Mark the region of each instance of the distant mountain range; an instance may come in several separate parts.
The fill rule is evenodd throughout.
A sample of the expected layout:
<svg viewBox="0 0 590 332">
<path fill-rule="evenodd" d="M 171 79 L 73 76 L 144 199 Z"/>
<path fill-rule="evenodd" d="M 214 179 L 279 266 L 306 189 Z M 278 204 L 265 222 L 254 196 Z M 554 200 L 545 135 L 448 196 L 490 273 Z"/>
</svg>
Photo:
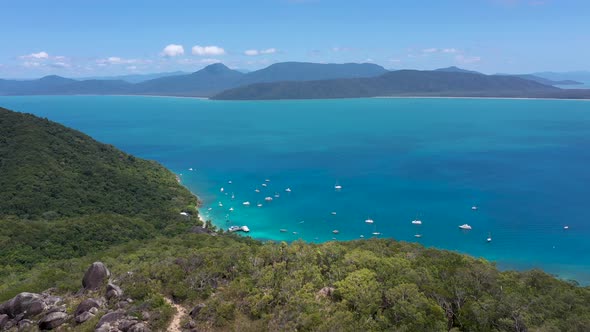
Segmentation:
<svg viewBox="0 0 590 332">
<path fill-rule="evenodd" d="M 259 83 L 227 90 L 212 97 L 212 99 L 235 100 L 260 99 L 310 99 L 333 98 L 351 98 L 385 96 L 470 96 L 493 97 L 554 97 L 561 96 L 562 89 L 518 77 L 495 75 L 489 75 L 443 70 L 428 71 L 408 70 L 401 70 L 386 73 L 376 77 L 295 82 Z M 573 98 L 571 91 L 567 98 Z"/>
<path fill-rule="evenodd" d="M 389 71 L 379 65 L 367 63 L 328 64 L 293 62 L 275 63 L 263 69 L 246 73 L 231 69 L 220 63 L 210 65 L 196 72 L 188 74 L 181 72 L 83 79 L 71 79 L 58 76 L 48 76 L 35 80 L 0 80 L 0 95 L 70 95 L 79 94 L 118 95 L 122 94 L 209 97 L 216 99 L 261 99 L 346 98 L 384 96 L 497 96 L 522 97 L 587 98 L 588 90 L 574 90 L 566 92 L 551 85 L 578 84 L 570 79 L 557 81 L 534 75 L 488 75 L 455 67 L 442 68 L 431 71 L 405 70 Z"/>
<path fill-rule="evenodd" d="M 388 71 L 382 67 L 374 64 L 358 64 L 354 63 L 342 64 L 325 64 L 290 62 L 274 64 L 266 68 L 247 73 L 231 69 L 220 63 L 210 65 L 194 73 L 177 75 L 167 75 L 134 83 L 128 82 L 122 79 L 100 79 L 80 80 L 68 79 L 57 76 L 49 76 L 36 80 L 23 81 L 15 80 L 0 80 L 0 95 L 73 94 L 151 94 L 158 95 L 207 97 L 227 89 L 255 83 L 285 81 L 321 80 L 326 79 L 364 77 L 370 77 L 382 74 Z"/>
<path fill-rule="evenodd" d="M 173 72 L 168 72 L 145 74 L 136 74 L 113 76 L 101 76 L 89 77 L 75 78 L 80 81 L 87 80 L 122 80 L 131 83 L 138 83 L 158 78 L 172 76 L 184 75 L 189 74 L 188 72 L 178 71 Z"/>
</svg>

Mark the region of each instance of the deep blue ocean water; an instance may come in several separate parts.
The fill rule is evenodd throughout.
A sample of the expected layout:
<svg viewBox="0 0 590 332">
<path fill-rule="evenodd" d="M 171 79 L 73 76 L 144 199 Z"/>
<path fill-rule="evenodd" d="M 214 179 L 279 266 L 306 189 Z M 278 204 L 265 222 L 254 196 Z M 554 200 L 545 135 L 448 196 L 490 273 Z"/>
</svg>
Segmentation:
<svg viewBox="0 0 590 332">
<path fill-rule="evenodd" d="M 183 183 L 204 200 L 202 212 L 220 226 L 249 225 L 249 235 L 260 239 L 321 241 L 366 238 L 377 232 L 386 237 L 454 250 L 496 261 L 501 268 L 542 268 L 551 273 L 590 285 L 590 102 L 547 100 L 416 99 L 382 99 L 226 102 L 183 98 L 108 96 L 36 96 L 32 97 L 0 97 L 0 106 L 45 117 L 82 131 L 99 140 L 141 157 L 156 160 L 181 176 Z M 463 232 L 458 226 L 467 223 L 474 228 Z M 411 225 L 414 218 L 422 219 L 422 226 Z M 371 225 L 364 222 L 368 217 L 376 221 Z M 273 196 L 273 202 L 264 202 L 266 196 Z M 333 188 L 336 184 L 343 186 L 339 192 Z M 493 240 L 487 243 L 488 234 Z"/>
</svg>

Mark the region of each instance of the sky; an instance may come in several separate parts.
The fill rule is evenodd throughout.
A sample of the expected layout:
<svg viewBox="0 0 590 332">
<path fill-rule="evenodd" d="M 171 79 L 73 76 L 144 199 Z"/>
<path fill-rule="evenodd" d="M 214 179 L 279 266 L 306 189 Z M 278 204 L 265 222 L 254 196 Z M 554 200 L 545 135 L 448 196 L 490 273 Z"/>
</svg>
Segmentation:
<svg viewBox="0 0 590 332">
<path fill-rule="evenodd" d="M 0 78 L 34 78 L 52 74 L 70 77 L 87 77 L 181 71 L 194 72 L 211 63 L 221 62 L 232 68 L 242 70 L 256 70 L 276 62 L 293 61 L 328 63 L 367 62 L 379 64 L 388 69 L 430 69 L 453 66 L 489 73 L 526 73 L 542 71 L 565 71 L 590 70 L 590 1 L 586 0 L 228 0 L 109 0 L 93 1 L 71 0 L 50 1 L 46 0 L 0 0 Z"/>
</svg>

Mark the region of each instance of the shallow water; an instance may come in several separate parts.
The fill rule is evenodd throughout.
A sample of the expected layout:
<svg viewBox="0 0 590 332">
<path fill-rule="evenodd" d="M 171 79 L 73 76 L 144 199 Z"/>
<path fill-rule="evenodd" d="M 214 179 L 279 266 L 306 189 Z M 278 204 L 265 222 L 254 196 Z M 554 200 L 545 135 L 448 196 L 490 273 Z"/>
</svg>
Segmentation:
<svg viewBox="0 0 590 332">
<path fill-rule="evenodd" d="M 497 261 L 500 267 L 521 269 L 539 267 L 565 278 L 575 279 L 584 284 L 590 284 L 590 211 L 587 207 L 590 196 L 590 103 L 586 101 L 457 99 L 380 99 L 228 102 L 180 98 L 108 96 L 36 96 L 32 97 L 0 97 L 0 106 L 45 117 L 82 131 L 103 142 L 112 144 L 130 153 L 160 162 L 181 176 L 183 183 L 204 200 L 202 213 L 211 217 L 218 226 L 249 225 L 251 236 L 264 239 L 321 241 L 366 238 L 377 232 L 387 237 L 463 252 Z M 474 228 L 463 232 L 457 227 L 466 222 Z M 410 223 L 415 217 L 424 221 L 420 227 Z M 368 218 L 376 220 L 372 225 L 363 222 Z M 266 196 L 274 197 L 272 202 L 263 201 Z M 342 191 L 334 190 L 336 184 L 342 185 Z M 494 240 L 490 243 L 485 242 L 489 234 Z"/>
</svg>

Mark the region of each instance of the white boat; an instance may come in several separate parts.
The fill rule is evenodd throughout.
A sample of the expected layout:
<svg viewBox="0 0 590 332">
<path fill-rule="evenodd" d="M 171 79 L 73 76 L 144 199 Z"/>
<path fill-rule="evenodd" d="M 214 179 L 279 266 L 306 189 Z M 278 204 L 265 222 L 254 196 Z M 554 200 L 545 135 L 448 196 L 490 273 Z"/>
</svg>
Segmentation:
<svg viewBox="0 0 590 332">
<path fill-rule="evenodd" d="M 335 185 L 334 188 L 336 190 L 341 190 L 342 188 L 342 186 L 340 185 Z"/>
<path fill-rule="evenodd" d="M 476 210 L 478 210 L 478 207 L 476 206 L 472 206 L 471 209 L 475 211 Z"/>
<path fill-rule="evenodd" d="M 257 207 L 261 207 L 264 205 L 262 203 L 258 203 L 257 206 Z"/>
<path fill-rule="evenodd" d="M 569 229 L 569 225 L 568 227 L 567 225 L 563 227 L 564 230 L 568 230 Z"/>
<path fill-rule="evenodd" d="M 265 197 L 265 201 L 271 201 L 274 199 L 271 197 Z"/>
<path fill-rule="evenodd" d="M 210 211 L 213 209 L 211 208 L 206 209 L 209 211 Z"/>
<path fill-rule="evenodd" d="M 262 184 L 263 187 L 267 187 L 267 184 L 265 183 Z"/>
<path fill-rule="evenodd" d="M 230 207 L 229 211 L 234 211 L 234 208 L 232 207 Z"/>
<path fill-rule="evenodd" d="M 295 231 L 291 233 L 294 235 L 297 235 L 299 233 Z"/>
<path fill-rule="evenodd" d="M 415 220 L 414 221 L 413 219 L 412 224 L 417 225 L 421 225 L 422 223 L 422 221 L 417 219 Z"/>
<path fill-rule="evenodd" d="M 241 227 L 241 230 L 244 232 L 248 232 L 251 230 L 247 227 L 249 226 L 245 226 L 245 225 Z"/>
<path fill-rule="evenodd" d="M 290 192 L 293 191 L 289 188 L 286 188 L 285 190 L 286 192 Z"/>
<path fill-rule="evenodd" d="M 462 224 L 464 225 L 460 225 L 459 228 L 465 230 L 471 230 L 472 228 L 471 226 L 467 224 Z"/>
<path fill-rule="evenodd" d="M 281 196 L 277 193 L 275 193 L 274 197 L 277 198 L 279 198 Z"/>
<path fill-rule="evenodd" d="M 414 237 L 419 238 L 423 237 L 422 236 L 421 234 L 415 234 Z"/>
<path fill-rule="evenodd" d="M 265 179 L 265 182 L 270 182 L 270 179 Z"/>
<path fill-rule="evenodd" d="M 219 207 L 223 207 L 223 205 L 220 201 L 218 204 Z"/>
<path fill-rule="evenodd" d="M 224 192 L 224 188 L 222 186 L 220 189 L 220 192 Z"/>
<path fill-rule="evenodd" d="M 255 189 L 255 192 L 260 193 L 260 190 L 259 189 Z"/>
<path fill-rule="evenodd" d="M 334 211 L 330 213 L 332 214 L 330 215 L 334 215 L 338 214 Z"/>
<path fill-rule="evenodd" d="M 333 230 L 332 233 L 335 234 L 339 234 L 339 231 L 337 230 Z"/>
<path fill-rule="evenodd" d="M 369 218 L 370 219 L 367 219 L 366 218 L 365 223 L 369 224 L 373 224 L 374 222 L 374 220 Z"/>
<path fill-rule="evenodd" d="M 364 235 L 360 235 L 360 238 L 364 238 Z"/>
<path fill-rule="evenodd" d="M 192 171 L 193 171 L 193 168 L 190 168 L 187 170 Z"/>
<path fill-rule="evenodd" d="M 381 233 L 379 232 L 373 232 L 372 234 L 376 236 L 381 235 Z"/>
<path fill-rule="evenodd" d="M 486 240 L 488 243 L 492 241 L 492 239 L 491 234 L 488 234 L 488 236 Z"/>
<path fill-rule="evenodd" d="M 246 201 L 242 203 L 244 206 L 250 206 L 250 202 L 248 201 Z"/>
<path fill-rule="evenodd" d="M 232 181 L 230 180 L 229 179 L 228 184 L 232 184 Z"/>
<path fill-rule="evenodd" d="M 180 215 L 187 216 L 188 216 L 188 213 L 186 212 L 180 212 Z"/>
<path fill-rule="evenodd" d="M 232 193 L 231 199 L 235 199 L 235 195 Z"/>
<path fill-rule="evenodd" d="M 287 232 L 287 229 L 280 229 L 280 232 L 285 233 L 283 232 Z"/>
</svg>

